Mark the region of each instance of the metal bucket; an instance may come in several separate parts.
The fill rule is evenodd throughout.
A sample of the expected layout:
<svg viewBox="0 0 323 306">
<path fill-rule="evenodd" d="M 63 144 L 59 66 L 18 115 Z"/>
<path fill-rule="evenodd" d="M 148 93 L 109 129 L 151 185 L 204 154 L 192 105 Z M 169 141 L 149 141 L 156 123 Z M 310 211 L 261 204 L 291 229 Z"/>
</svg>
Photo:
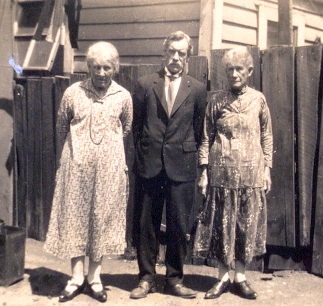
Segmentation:
<svg viewBox="0 0 323 306">
<path fill-rule="evenodd" d="M 0 233 L 0 286 L 8 286 L 19 280 L 23 279 L 24 272 L 25 252 L 25 240 L 26 234 L 25 229 L 17 227 L 9 226 L 3 226 L 3 233 Z"/>
</svg>

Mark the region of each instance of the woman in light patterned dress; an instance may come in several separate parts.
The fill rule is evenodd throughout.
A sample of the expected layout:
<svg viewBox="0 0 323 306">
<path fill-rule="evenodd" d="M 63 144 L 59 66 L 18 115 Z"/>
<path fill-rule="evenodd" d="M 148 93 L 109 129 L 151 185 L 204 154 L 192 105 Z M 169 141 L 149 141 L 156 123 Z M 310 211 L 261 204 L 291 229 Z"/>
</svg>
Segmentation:
<svg viewBox="0 0 323 306">
<path fill-rule="evenodd" d="M 266 252 L 265 246 L 266 240 L 266 201 L 265 194 L 269 192 L 271 188 L 270 168 L 272 167 L 272 156 L 273 144 L 271 120 L 270 113 L 264 95 L 260 92 L 248 87 L 247 82 L 253 71 L 253 60 L 246 47 L 239 47 L 229 51 L 224 55 L 223 62 L 226 68 L 229 89 L 214 94 L 208 104 L 206 111 L 202 141 L 199 151 L 199 164 L 202 169 L 202 173 L 198 183 L 200 192 L 210 200 L 209 208 L 211 212 L 207 216 L 214 216 L 213 222 L 209 256 L 218 260 L 219 268 L 218 278 L 214 286 L 206 293 L 205 298 L 210 299 L 218 298 L 221 294 L 229 290 L 231 283 L 229 276 L 229 268 L 234 266 L 235 273 L 231 291 L 240 296 L 247 299 L 256 299 L 257 294 L 246 280 L 245 267 L 252 260 L 253 256 L 262 255 Z"/>
<path fill-rule="evenodd" d="M 70 300 L 83 291 L 85 285 L 84 268 L 85 256 L 89 256 L 89 265 L 87 278 L 90 296 L 102 302 L 106 301 L 107 295 L 101 282 L 100 275 L 102 259 L 103 255 L 121 254 L 126 246 L 125 239 L 126 208 L 128 196 L 128 170 L 126 165 L 124 141 L 131 128 L 132 122 L 132 101 L 130 93 L 111 79 L 119 68 L 119 56 L 117 50 L 112 44 L 105 42 L 99 42 L 92 45 L 87 52 L 87 62 L 90 78 L 84 81 L 73 84 L 64 93 L 58 113 L 57 126 L 57 135 L 63 146 L 60 164 L 56 177 L 56 184 L 50 221 L 45 244 L 45 250 L 62 258 L 71 258 L 72 276 L 59 298 L 60 303 Z"/>
</svg>

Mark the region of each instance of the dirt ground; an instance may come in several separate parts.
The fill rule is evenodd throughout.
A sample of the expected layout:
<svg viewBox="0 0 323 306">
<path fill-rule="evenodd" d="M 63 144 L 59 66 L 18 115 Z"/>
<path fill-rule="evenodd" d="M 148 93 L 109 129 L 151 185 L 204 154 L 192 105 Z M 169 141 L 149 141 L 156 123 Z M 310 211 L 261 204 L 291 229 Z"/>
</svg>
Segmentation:
<svg viewBox="0 0 323 306">
<path fill-rule="evenodd" d="M 157 274 L 158 293 L 149 294 L 147 298 L 139 300 L 131 300 L 129 296 L 130 292 L 137 284 L 137 276 L 138 270 L 136 261 L 128 261 L 123 259 L 106 257 L 103 262 L 102 279 L 108 293 L 108 299 L 106 303 L 110 305 L 157 306 L 166 306 L 219 305 L 223 306 L 246 305 L 292 305 L 313 306 L 322 305 L 323 293 L 323 278 L 300 271 L 278 271 L 268 274 L 252 271 L 247 271 L 247 277 L 252 286 L 258 293 L 258 298 L 254 301 L 245 300 L 230 293 L 225 293 L 217 300 L 204 300 L 204 294 L 212 285 L 217 274 L 217 269 L 205 266 L 185 265 L 185 284 L 198 292 L 196 299 L 189 300 L 165 295 L 162 292 L 165 270 L 164 266 L 157 266 Z M 32 239 L 26 239 L 26 245 L 25 272 L 23 280 L 17 282 L 8 287 L 0 287 L 0 306 L 40 306 L 65 305 L 58 302 L 58 297 L 70 275 L 70 260 L 62 260 L 43 252 L 43 243 Z M 89 306 L 101 304 L 85 294 L 81 294 L 71 301 L 64 304 L 68 306 Z"/>
</svg>

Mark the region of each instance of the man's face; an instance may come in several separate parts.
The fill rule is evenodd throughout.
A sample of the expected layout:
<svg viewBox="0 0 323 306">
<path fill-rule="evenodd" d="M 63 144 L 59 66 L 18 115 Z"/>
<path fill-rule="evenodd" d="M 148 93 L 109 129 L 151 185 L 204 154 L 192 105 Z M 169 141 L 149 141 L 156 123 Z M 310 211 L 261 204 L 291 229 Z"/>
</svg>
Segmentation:
<svg viewBox="0 0 323 306">
<path fill-rule="evenodd" d="M 112 78 L 114 73 L 114 67 L 112 63 L 108 59 L 104 59 L 96 58 L 89 66 L 89 72 L 94 86 L 99 90 L 103 90 L 107 89 L 110 84 Z"/>
<path fill-rule="evenodd" d="M 185 64 L 188 58 L 188 45 L 187 40 L 183 39 L 179 41 L 172 41 L 169 46 L 165 54 L 166 56 L 166 66 L 170 73 L 174 74 L 178 73 L 183 70 Z"/>
<path fill-rule="evenodd" d="M 227 78 L 231 89 L 238 91 L 242 89 L 247 83 L 249 76 L 251 76 L 253 69 L 252 67 L 248 69 L 245 64 L 244 60 L 237 57 L 233 57 L 231 61 L 227 64 L 226 69 Z"/>
</svg>

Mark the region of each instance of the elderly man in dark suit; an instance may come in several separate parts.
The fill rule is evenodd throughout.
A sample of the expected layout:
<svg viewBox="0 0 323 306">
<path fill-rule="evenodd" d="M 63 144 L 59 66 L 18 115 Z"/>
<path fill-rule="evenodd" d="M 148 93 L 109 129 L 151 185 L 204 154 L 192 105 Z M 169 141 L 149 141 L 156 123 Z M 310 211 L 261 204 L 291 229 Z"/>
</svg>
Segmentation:
<svg viewBox="0 0 323 306">
<path fill-rule="evenodd" d="M 196 157 L 206 105 L 206 92 L 205 85 L 186 74 L 185 67 L 193 48 L 190 37 L 181 31 L 176 31 L 166 38 L 164 44 L 164 50 L 166 58 L 165 67 L 161 71 L 140 78 L 135 91 L 134 100 L 134 115 L 133 128 L 136 151 L 135 167 L 138 179 L 137 185 L 140 198 L 137 209 L 138 223 L 137 251 L 139 270 L 139 285 L 131 292 L 130 297 L 136 299 L 143 298 L 156 291 L 155 266 L 159 248 L 158 240 L 164 204 L 166 203 L 166 254 L 165 258 L 166 270 L 166 282 L 164 288 L 164 293 L 187 298 L 196 298 L 196 292 L 183 285 L 183 268 L 187 245 L 186 235 L 188 231 L 188 220 L 194 200 L 194 194 L 196 174 Z"/>
</svg>

